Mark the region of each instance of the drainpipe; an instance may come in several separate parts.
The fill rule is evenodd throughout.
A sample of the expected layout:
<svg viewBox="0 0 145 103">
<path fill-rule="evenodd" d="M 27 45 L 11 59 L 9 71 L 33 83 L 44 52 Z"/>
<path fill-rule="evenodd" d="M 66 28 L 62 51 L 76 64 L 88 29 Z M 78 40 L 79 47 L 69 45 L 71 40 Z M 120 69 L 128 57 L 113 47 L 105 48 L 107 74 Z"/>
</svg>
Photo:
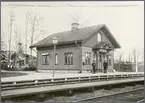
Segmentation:
<svg viewBox="0 0 145 103">
<path fill-rule="evenodd" d="M 78 47 L 78 48 L 82 49 L 81 48 L 80 44 L 79 46 L 76 40 L 75 43 Z M 82 67 L 81 65 L 80 72 L 81 74 L 82 72 Z M 81 52 L 81 56 L 82 58 L 82 54 Z M 81 64 L 82 66 L 82 61 Z"/>
</svg>

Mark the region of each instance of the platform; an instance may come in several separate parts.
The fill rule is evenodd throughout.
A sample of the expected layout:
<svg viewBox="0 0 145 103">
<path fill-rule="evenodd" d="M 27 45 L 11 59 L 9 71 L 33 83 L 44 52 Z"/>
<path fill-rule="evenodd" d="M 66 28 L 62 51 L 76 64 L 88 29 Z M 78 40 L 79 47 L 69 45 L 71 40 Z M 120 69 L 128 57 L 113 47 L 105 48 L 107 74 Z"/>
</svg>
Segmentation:
<svg viewBox="0 0 145 103">
<path fill-rule="evenodd" d="M 109 73 L 103 74 L 105 73 L 97 73 L 93 74 L 88 72 L 79 73 L 69 72 L 55 72 L 54 77 L 52 77 L 53 73 L 51 72 L 28 72 L 28 75 L 19 76 L 15 77 L 7 77 L 1 78 L 1 82 L 5 82 L 16 81 L 23 81 L 32 80 L 43 79 L 58 78 L 62 78 L 73 77 L 77 77 L 90 76 L 94 76 L 109 75 L 117 75 L 128 74 L 126 75 L 131 74 L 144 74 L 144 72 L 121 72 Z"/>
<path fill-rule="evenodd" d="M 28 88 L 20 89 L 10 90 L 2 91 L 1 93 L 1 97 L 3 98 L 7 98 L 19 96 L 31 95 L 34 94 L 44 93 L 48 92 L 46 93 L 52 92 L 65 90 L 74 89 L 84 88 L 91 87 L 96 86 L 94 87 L 101 86 L 110 85 L 124 83 L 136 82 L 140 81 L 144 81 L 144 77 L 141 77 L 137 78 L 133 78 L 129 79 L 131 78 L 126 79 L 116 80 L 107 81 L 95 82 L 82 83 L 72 84 L 57 85 L 51 86 L 44 86 L 40 87 Z"/>
</svg>

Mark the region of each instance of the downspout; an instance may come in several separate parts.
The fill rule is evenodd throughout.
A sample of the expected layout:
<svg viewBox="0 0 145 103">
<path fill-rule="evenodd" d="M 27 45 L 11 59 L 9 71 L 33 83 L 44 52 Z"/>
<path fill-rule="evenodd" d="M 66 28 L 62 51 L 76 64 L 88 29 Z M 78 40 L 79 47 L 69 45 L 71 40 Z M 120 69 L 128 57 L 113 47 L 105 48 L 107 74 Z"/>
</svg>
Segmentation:
<svg viewBox="0 0 145 103">
<path fill-rule="evenodd" d="M 75 43 L 77 46 L 77 47 L 81 49 L 81 47 L 77 42 L 76 40 Z M 81 65 L 80 72 L 78 73 L 82 73 L 82 63 L 81 61 Z M 82 51 L 80 56 L 82 57 Z"/>
<path fill-rule="evenodd" d="M 32 49 L 35 53 L 36 52 L 37 55 L 36 60 L 37 61 L 36 64 L 36 72 L 38 72 L 38 55 L 36 49 L 35 51 L 33 47 Z"/>
</svg>

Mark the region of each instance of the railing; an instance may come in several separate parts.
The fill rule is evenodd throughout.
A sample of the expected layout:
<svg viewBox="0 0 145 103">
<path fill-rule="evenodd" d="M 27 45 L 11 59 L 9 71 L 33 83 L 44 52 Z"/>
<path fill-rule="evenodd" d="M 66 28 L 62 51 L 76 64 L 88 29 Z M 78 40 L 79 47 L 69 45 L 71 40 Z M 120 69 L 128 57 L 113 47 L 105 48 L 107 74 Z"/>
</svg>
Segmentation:
<svg viewBox="0 0 145 103">
<path fill-rule="evenodd" d="M 24 88 L 28 88 L 40 86 L 46 86 L 59 85 L 66 84 L 77 83 L 92 82 L 98 82 L 103 81 L 114 80 L 121 79 L 132 78 L 143 77 L 144 75 L 144 73 L 138 73 L 136 74 L 132 73 L 128 73 L 126 74 L 115 74 L 117 75 L 113 74 L 98 75 L 96 76 L 84 76 L 74 77 L 58 78 L 42 79 L 33 80 L 19 81 L 3 82 L 1 84 L 1 89 L 2 91 L 6 90 L 19 89 Z"/>
</svg>

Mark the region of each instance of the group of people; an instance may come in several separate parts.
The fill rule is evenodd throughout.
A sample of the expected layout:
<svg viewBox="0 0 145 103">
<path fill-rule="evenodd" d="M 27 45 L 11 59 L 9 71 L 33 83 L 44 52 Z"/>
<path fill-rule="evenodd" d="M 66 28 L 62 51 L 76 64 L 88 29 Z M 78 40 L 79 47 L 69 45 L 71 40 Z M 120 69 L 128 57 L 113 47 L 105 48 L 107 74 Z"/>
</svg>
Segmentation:
<svg viewBox="0 0 145 103">
<path fill-rule="evenodd" d="M 108 64 L 106 59 L 103 64 L 104 73 L 107 73 Z M 96 73 L 95 64 L 96 66 L 95 60 L 93 60 L 92 65 L 93 73 Z"/>
</svg>

